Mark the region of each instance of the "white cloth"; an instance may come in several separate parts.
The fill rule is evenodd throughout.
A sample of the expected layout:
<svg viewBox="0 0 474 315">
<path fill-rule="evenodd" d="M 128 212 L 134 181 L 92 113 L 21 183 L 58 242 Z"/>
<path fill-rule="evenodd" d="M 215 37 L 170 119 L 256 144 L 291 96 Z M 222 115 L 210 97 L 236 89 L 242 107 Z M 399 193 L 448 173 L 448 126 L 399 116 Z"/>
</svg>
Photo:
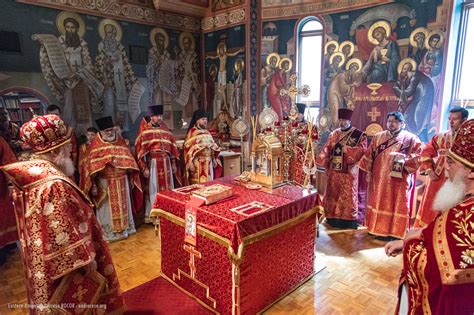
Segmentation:
<svg viewBox="0 0 474 315">
<path fill-rule="evenodd" d="M 158 184 L 156 174 L 158 171 L 157 166 L 156 159 L 152 159 L 150 162 L 150 174 L 148 192 L 148 198 L 146 199 L 146 203 L 145 222 L 150 224 L 151 220 L 149 217 L 151 210 L 153 206 L 156 195 L 158 191 Z M 166 172 L 168 169 L 171 170 L 171 162 L 168 156 L 166 162 L 165 169 L 162 171 Z M 171 172 L 170 180 L 171 185 L 169 186 L 173 189 L 175 188 L 174 181 L 173 172 Z"/>
<path fill-rule="evenodd" d="M 132 211 L 132 207 L 128 176 L 126 179 L 126 192 L 127 200 L 126 200 L 128 211 L 129 223 L 129 227 L 122 232 L 121 233 L 113 232 L 112 223 L 112 217 L 111 210 L 109 204 L 109 200 L 108 195 L 102 204 L 97 210 L 97 218 L 99 223 L 101 227 L 106 241 L 117 241 L 123 239 L 128 238 L 129 235 L 136 233 L 136 229 L 134 223 Z M 100 177 L 99 183 L 101 187 L 107 187 L 107 180 Z"/>
<path fill-rule="evenodd" d="M 403 284 L 401 289 L 401 293 L 399 309 L 399 315 L 407 315 L 408 313 L 408 295 L 407 291 L 406 284 Z"/>
</svg>

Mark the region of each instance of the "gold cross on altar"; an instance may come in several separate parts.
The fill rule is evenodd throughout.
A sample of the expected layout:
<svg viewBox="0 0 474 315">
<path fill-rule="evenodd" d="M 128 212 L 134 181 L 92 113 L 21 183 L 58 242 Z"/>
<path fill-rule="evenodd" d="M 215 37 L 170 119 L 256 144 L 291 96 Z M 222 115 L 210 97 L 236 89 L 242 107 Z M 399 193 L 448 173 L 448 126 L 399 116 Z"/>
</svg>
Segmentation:
<svg viewBox="0 0 474 315">
<path fill-rule="evenodd" d="M 371 119 L 371 122 L 376 122 L 377 118 L 377 117 L 381 116 L 381 114 L 374 105 L 371 110 L 372 111 L 367 112 L 367 117 L 368 115 Z"/>
<path fill-rule="evenodd" d="M 186 244 L 184 244 L 183 248 L 185 251 L 190 253 L 189 268 L 190 266 L 190 276 L 193 278 L 195 278 L 196 269 L 194 257 L 196 256 L 196 257 L 200 258 L 202 257 L 200 252 L 196 250 L 194 246 Z"/>
</svg>

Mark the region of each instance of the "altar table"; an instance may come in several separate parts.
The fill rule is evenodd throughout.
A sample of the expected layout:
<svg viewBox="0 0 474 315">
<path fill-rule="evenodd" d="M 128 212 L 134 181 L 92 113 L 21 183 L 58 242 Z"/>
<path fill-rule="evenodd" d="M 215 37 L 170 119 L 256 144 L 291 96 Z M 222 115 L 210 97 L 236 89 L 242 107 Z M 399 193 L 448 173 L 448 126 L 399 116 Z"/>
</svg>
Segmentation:
<svg viewBox="0 0 474 315">
<path fill-rule="evenodd" d="M 164 191 L 157 194 L 151 214 L 159 219 L 159 231 L 161 246 L 161 275 L 184 292 L 215 313 L 228 314 L 254 314 L 263 310 L 313 276 L 315 243 L 318 215 L 321 210 L 321 202 L 317 193 L 308 194 L 304 189 L 295 186 L 287 185 L 272 190 L 268 189 L 250 190 L 233 182 L 232 178 L 226 177 L 205 184 L 206 186 L 217 183 L 233 187 L 234 196 L 211 205 L 199 206 L 197 214 L 197 247 L 184 244 L 185 206 L 191 195 L 173 190 Z M 253 201 L 261 202 L 271 207 L 264 212 L 249 216 L 230 210 Z"/>
</svg>

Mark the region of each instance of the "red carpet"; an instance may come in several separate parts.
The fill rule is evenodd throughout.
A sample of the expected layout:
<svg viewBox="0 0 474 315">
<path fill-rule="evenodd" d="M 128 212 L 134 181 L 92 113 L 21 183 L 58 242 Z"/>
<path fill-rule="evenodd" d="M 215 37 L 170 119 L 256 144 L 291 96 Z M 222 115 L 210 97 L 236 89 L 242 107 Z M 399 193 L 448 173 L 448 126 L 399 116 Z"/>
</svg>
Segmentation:
<svg viewBox="0 0 474 315">
<path fill-rule="evenodd" d="M 207 314 L 213 314 L 206 309 L 193 299 L 181 291 L 162 277 L 159 277 L 132 289 L 124 293 L 124 296 L 127 309 L 126 314 L 148 315 L 155 314 Z"/>
</svg>

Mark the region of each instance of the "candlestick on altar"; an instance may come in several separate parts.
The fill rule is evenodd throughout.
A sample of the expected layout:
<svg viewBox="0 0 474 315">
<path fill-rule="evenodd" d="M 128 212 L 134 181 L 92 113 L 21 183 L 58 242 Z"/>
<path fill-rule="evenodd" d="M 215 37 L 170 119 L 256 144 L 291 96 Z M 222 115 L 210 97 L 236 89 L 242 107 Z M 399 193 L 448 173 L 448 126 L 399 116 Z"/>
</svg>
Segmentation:
<svg viewBox="0 0 474 315">
<path fill-rule="evenodd" d="M 306 175 L 304 185 L 310 193 L 314 188 L 311 180 L 312 176 L 316 173 L 317 169 L 315 156 L 314 147 L 312 136 L 312 132 L 313 124 L 312 122 L 308 122 L 308 137 L 306 145 L 305 154 L 305 158 L 303 162 L 303 171 Z M 308 159 L 308 155 L 310 155 L 309 162 Z M 308 160 L 308 164 L 306 164 L 307 162 Z"/>
<path fill-rule="evenodd" d="M 245 171 L 244 154 L 243 141 L 243 137 L 249 133 L 249 128 L 248 124 L 245 120 L 240 117 L 236 119 L 232 125 L 232 129 L 240 136 L 241 159 L 241 172 Z M 252 125 L 254 128 L 254 123 L 253 118 L 252 116 Z M 254 134 L 255 136 L 255 130 L 254 132 L 253 130 Z"/>
</svg>

